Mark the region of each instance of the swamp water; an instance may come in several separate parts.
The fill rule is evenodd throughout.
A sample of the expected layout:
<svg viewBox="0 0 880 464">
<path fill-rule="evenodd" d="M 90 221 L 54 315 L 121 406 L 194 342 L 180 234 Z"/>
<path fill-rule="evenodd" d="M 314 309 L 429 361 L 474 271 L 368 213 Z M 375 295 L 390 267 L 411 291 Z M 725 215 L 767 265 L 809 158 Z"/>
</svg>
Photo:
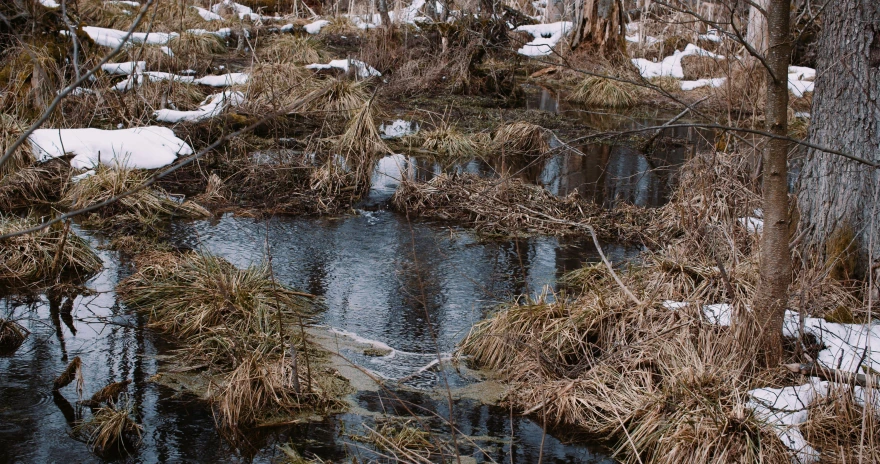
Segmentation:
<svg viewBox="0 0 880 464">
<path fill-rule="evenodd" d="M 86 284 L 93 292 L 68 300 L 51 300 L 44 295 L 30 298 L 0 297 L 0 314 L 18 321 L 33 333 L 15 353 L 0 357 L 0 462 L 100 462 L 70 431 L 78 410 L 76 389 L 70 385 L 53 396 L 51 382 L 74 356 L 82 357 L 86 398 L 109 382 L 133 379 L 128 391 L 136 407 L 135 418 L 144 427 L 143 446 L 125 462 L 273 462 L 284 458 L 277 446 L 289 444 L 300 452 L 336 461 L 381 459 L 367 445 L 351 438 L 384 417 L 417 415 L 439 433 L 448 433 L 449 407 L 447 392 L 452 396 L 452 419 L 460 433 L 457 440 L 464 462 L 560 462 L 612 462 L 603 448 L 577 440 L 573 446 L 562 431 L 544 432 L 539 423 L 487 404 L 504 392 L 496 383 L 481 383 L 478 374 L 447 359 L 458 341 L 495 306 L 521 294 L 537 295 L 553 287 L 562 274 L 599 258 L 588 238 L 572 240 L 547 237 L 483 242 L 463 228 L 440 222 L 410 220 L 385 208 L 402 174 L 425 181 L 442 171 L 438 165 L 397 155 L 380 162 L 373 176 L 373 188 L 358 214 L 335 218 L 274 218 L 264 221 L 227 216 L 208 221 L 176 222 L 170 226 L 175 246 L 210 251 L 241 267 L 264 261 L 270 252 L 275 278 L 295 288 L 322 296 L 327 307 L 313 333 L 350 362 L 385 380 L 388 391 L 355 376 L 349 410 L 342 414 L 247 434 L 233 446 L 218 435 L 210 408 L 191 396 L 180 394 L 151 380 L 163 367 L 162 355 L 174 348 L 146 327 L 146 318 L 117 301 L 114 286 L 132 272 L 130 265 L 116 252 L 100 249 L 106 240 L 77 228 L 76 232 L 91 241 L 104 262 L 104 270 Z M 624 147 L 578 147 L 584 155 L 564 150 L 525 176 L 562 196 L 574 190 L 607 204 L 622 200 L 653 207 L 667 201 L 671 178 L 643 155 Z M 613 263 L 631 258 L 640 250 L 606 243 L 603 249 Z M 488 173 L 492 168 L 475 162 L 455 169 Z M 669 152 L 671 165 L 680 162 L 686 153 Z"/>
</svg>

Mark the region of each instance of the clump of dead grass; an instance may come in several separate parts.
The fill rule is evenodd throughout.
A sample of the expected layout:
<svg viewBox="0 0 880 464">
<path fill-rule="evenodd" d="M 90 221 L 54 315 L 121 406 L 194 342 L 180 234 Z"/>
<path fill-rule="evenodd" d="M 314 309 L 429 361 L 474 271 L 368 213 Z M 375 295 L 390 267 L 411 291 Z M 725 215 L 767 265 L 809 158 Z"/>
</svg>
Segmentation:
<svg viewBox="0 0 880 464">
<path fill-rule="evenodd" d="M 29 125 L 12 115 L 4 113 L 0 113 L 0 156 L 2 156 L 12 145 Z M 15 150 L 11 156 L 0 168 L 0 181 L 5 181 L 7 177 L 19 170 L 32 165 L 35 160 L 32 153 L 28 149 L 28 144 L 24 143 Z"/>
<path fill-rule="evenodd" d="M 626 462 L 790 462 L 794 453 L 777 438 L 777 430 L 756 417 L 748 406 L 750 389 L 798 382 L 780 371 L 756 368 L 754 347 L 744 346 L 735 321 L 733 329 L 713 324 L 702 311 L 703 304 L 729 302 L 733 316 L 744 313 L 754 300 L 758 281 L 757 236 L 746 229 L 737 218 L 752 215 L 759 200 L 749 178 L 749 167 L 742 157 L 720 153 L 697 156 L 682 168 L 680 185 L 671 202 L 658 211 L 645 234 L 666 239 L 662 246 L 642 253 L 638 262 L 618 270 L 616 278 L 603 263 L 589 265 L 566 276 L 563 283 L 570 295 L 550 301 L 517 300 L 475 326 L 461 346 L 461 353 L 471 356 L 474 363 L 496 371 L 509 384 L 507 402 L 527 414 L 539 414 L 551 423 L 575 426 L 592 433 L 613 437 L 617 456 Z M 801 271 L 795 285 L 823 286 L 823 292 L 846 294 L 846 290 L 826 276 L 814 281 L 815 275 Z M 827 300 L 795 289 L 791 307 L 819 309 L 829 304 Z M 687 302 L 684 306 L 669 306 L 667 300 Z"/>
<path fill-rule="evenodd" d="M 811 405 L 808 421 L 799 427 L 809 443 L 820 452 L 820 462 L 880 462 L 880 424 L 878 424 L 878 411 L 869 405 L 861 406 L 854 397 L 851 387 L 842 385 L 831 385 L 828 394 Z M 877 395 L 876 389 L 869 394 Z"/>
<path fill-rule="evenodd" d="M 162 189 L 153 187 L 140 190 L 87 215 L 83 224 L 109 231 L 125 231 L 150 230 L 157 231 L 166 220 L 173 217 L 194 218 L 202 218 L 210 216 L 209 212 L 201 206 L 191 201 L 178 202 L 174 200 Z M 64 202 L 72 209 L 79 209 L 98 204 L 142 185 L 150 176 L 149 172 L 122 167 L 108 167 L 101 165 L 95 168 L 95 174 L 72 184 L 65 194 Z"/>
<path fill-rule="evenodd" d="M 243 105 L 244 108 L 249 108 L 253 111 L 264 111 L 268 110 L 278 112 L 285 110 L 294 111 L 306 95 L 313 91 L 315 83 L 310 81 L 310 73 L 301 66 L 291 63 L 261 63 L 254 66 L 247 87 L 248 97 Z M 316 108 L 319 104 L 312 100 L 313 108 Z M 320 98 L 317 94 L 313 94 L 312 98 Z M 328 101 L 333 98 L 328 97 Z"/>
<path fill-rule="evenodd" d="M 30 333 L 27 329 L 19 324 L 15 321 L 0 318 L 0 354 L 6 354 L 11 353 L 18 349 L 24 342 L 27 337 Z"/>
<path fill-rule="evenodd" d="M 492 154 L 507 156 L 539 156 L 549 152 L 549 131 L 535 124 L 522 121 L 504 124 L 493 132 L 490 147 Z"/>
<path fill-rule="evenodd" d="M 477 156 L 479 152 L 479 143 L 470 136 L 461 132 L 456 126 L 448 123 L 444 123 L 437 127 L 431 130 L 421 131 L 411 138 L 420 143 L 420 147 L 425 150 L 431 153 L 437 160 L 445 163 L 456 162 L 473 158 Z"/>
<path fill-rule="evenodd" d="M 624 108 L 633 106 L 637 103 L 638 89 L 635 85 L 617 80 L 590 75 L 586 77 L 569 97 L 573 100 L 590 106 L 616 108 Z"/>
<path fill-rule="evenodd" d="M 41 283 L 56 279 L 62 276 L 82 281 L 97 273 L 102 267 L 102 262 L 85 240 L 61 226 L 53 226 L 43 230 L 0 240 L 0 254 L 3 258 L 3 264 L 0 268 L 0 284 L 15 287 Z M 23 218 L 12 216 L 0 215 L 0 235 L 20 231 L 37 225 L 38 221 L 33 218 Z"/>
<path fill-rule="evenodd" d="M 297 292 L 275 281 L 268 266 L 261 266 L 239 269 L 222 259 L 208 254 L 192 253 L 152 253 L 136 258 L 138 272 L 121 283 L 117 290 L 123 301 L 149 315 L 151 326 L 182 341 L 176 362 L 186 366 L 202 366 L 218 386 L 206 393 L 217 410 L 219 423 L 225 428 L 233 429 L 251 426 L 305 410 L 338 408 L 334 379 L 316 368 L 294 370 L 290 357 L 295 353 L 314 356 L 313 350 L 292 326 L 310 315 L 315 309 L 314 297 Z"/>
<path fill-rule="evenodd" d="M 593 226 L 601 237 L 621 241 L 650 240 L 642 231 L 651 216 L 651 211 L 626 206 L 613 210 L 604 210 L 593 202 L 583 200 L 575 196 L 559 197 L 552 194 L 542 187 L 527 183 L 517 178 L 489 179 L 470 174 L 456 175 L 443 174 L 427 182 L 403 181 L 391 201 L 396 209 L 410 213 L 465 223 L 473 227 L 481 234 L 509 236 L 537 234 L 563 235 L 582 234 L 586 225 Z"/>
<path fill-rule="evenodd" d="M 308 37 L 299 36 L 291 34 L 281 34 L 268 39 L 267 43 L 261 47 L 257 49 L 257 56 L 263 61 L 267 63 L 290 63 L 301 64 L 318 63 L 323 62 L 323 51 L 317 41 Z"/>
<path fill-rule="evenodd" d="M 134 405 L 128 399 L 98 409 L 90 421 L 80 425 L 74 431 L 85 437 L 91 449 L 96 455 L 104 457 L 123 455 L 133 452 L 141 444 L 143 427 L 135 422 L 131 417 L 134 411 Z"/>
<path fill-rule="evenodd" d="M 355 81 L 343 78 L 330 78 L 322 80 L 313 80 L 313 88 L 303 97 L 302 102 L 293 112 L 303 113 L 310 116 L 331 119 L 341 119 L 346 120 L 353 117 L 366 106 L 370 99 L 370 94 L 368 88 L 369 80 Z"/>
<path fill-rule="evenodd" d="M 68 180 L 70 167 L 64 160 L 55 159 L 42 164 L 32 165 L 21 168 L 15 168 L 14 172 L 0 177 L 0 210 L 10 212 L 18 210 L 27 210 L 49 205 L 59 200 Z"/>
<path fill-rule="evenodd" d="M 432 462 L 432 458 L 436 458 L 445 455 L 445 453 L 454 454 L 453 450 L 449 449 L 433 437 L 431 430 L 426 430 L 416 421 L 412 419 L 388 418 L 389 419 L 378 420 L 375 428 L 365 426 L 367 433 L 361 436 L 353 437 L 357 440 L 372 445 L 382 452 L 390 454 L 395 460 L 410 462 Z M 445 449 L 438 449 L 441 445 Z"/>
<path fill-rule="evenodd" d="M 182 69 L 207 69 L 214 57 L 225 52 L 227 48 L 224 39 L 212 34 L 196 34 L 188 32 L 183 32 L 169 41 L 167 45 L 172 51 L 178 67 Z"/>
</svg>

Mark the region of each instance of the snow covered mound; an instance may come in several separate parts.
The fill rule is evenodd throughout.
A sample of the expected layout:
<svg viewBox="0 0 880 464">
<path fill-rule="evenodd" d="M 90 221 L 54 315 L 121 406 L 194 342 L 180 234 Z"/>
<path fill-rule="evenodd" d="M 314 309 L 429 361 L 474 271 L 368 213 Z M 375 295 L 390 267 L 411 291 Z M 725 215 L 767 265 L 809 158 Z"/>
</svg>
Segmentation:
<svg viewBox="0 0 880 464">
<path fill-rule="evenodd" d="M 228 106 L 235 106 L 241 104 L 244 100 L 244 96 L 241 92 L 233 91 L 224 91 L 224 92 L 207 97 L 202 103 L 198 110 L 190 111 L 182 111 L 167 109 L 157 110 L 154 115 L 158 121 L 174 123 L 184 121 L 198 121 L 210 118 L 218 115 Z"/>
<path fill-rule="evenodd" d="M 105 130 L 89 128 L 79 129 L 38 129 L 28 138 L 33 152 L 38 160 L 42 161 L 70 154 L 75 155 L 71 162 L 71 166 L 78 169 L 91 168 L 100 163 L 110 166 L 124 166 L 132 168 L 156 169 L 173 163 L 179 155 L 188 155 L 193 153 L 193 149 L 184 141 L 178 138 L 171 129 L 157 126 L 149 126 L 137 128 L 116 130 Z"/>
<path fill-rule="evenodd" d="M 531 34 L 534 40 L 525 44 L 517 53 L 527 56 L 545 56 L 550 54 L 553 48 L 572 28 L 572 22 L 564 21 L 554 23 L 531 25 L 523 25 L 516 28 L 516 31 L 522 31 Z"/>
</svg>

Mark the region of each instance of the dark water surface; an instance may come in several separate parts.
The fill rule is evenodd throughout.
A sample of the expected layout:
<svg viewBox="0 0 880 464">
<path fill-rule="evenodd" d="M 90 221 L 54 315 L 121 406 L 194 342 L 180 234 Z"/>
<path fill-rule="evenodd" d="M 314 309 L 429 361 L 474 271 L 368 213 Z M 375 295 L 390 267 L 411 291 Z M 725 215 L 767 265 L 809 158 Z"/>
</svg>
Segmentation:
<svg viewBox="0 0 880 464">
<path fill-rule="evenodd" d="M 273 462 L 283 458 L 277 446 L 289 443 L 298 450 L 336 461 L 376 459 L 364 445 L 349 438 L 379 417 L 411 410 L 440 431 L 451 414 L 442 394 L 447 383 L 452 389 L 473 383 L 474 374 L 448 367 L 446 360 L 457 342 L 496 305 L 519 295 L 553 295 L 556 280 L 565 272 L 599 259 L 590 241 L 545 237 L 487 242 L 454 225 L 420 220 L 411 222 L 386 208 L 386 202 L 403 176 L 427 180 L 449 169 L 423 160 L 396 155 L 380 160 L 373 177 L 373 188 L 358 214 L 337 218 L 274 218 L 264 221 L 228 216 L 208 221 L 180 222 L 171 225 L 173 241 L 179 247 L 206 250 L 242 267 L 263 262 L 271 251 L 274 274 L 281 282 L 323 297 L 327 305 L 320 324 L 340 336 L 388 349 L 385 356 L 366 356 L 362 350 L 344 349 L 342 354 L 379 377 L 404 380 L 402 389 L 391 394 L 362 390 L 353 395 L 354 408 L 349 412 L 323 420 L 250 434 L 233 446 L 218 435 L 210 409 L 198 401 L 149 381 L 163 367 L 158 357 L 173 348 L 145 327 L 146 319 L 118 303 L 113 288 L 132 271 L 117 252 L 98 249 L 105 269 L 86 284 L 93 292 L 68 298 L 29 298 L 0 297 L 0 316 L 17 320 L 33 333 L 16 353 L 0 357 L 0 463 L 99 462 L 70 431 L 75 417 L 91 415 L 76 405 L 77 394 L 72 384 L 53 397 L 50 384 L 74 356 L 82 357 L 86 398 L 109 382 L 132 379 L 129 392 L 136 407 L 135 418 L 144 426 L 144 443 L 127 462 Z M 676 167 L 691 149 L 685 145 L 648 157 L 624 146 L 584 145 L 557 150 L 557 154 L 523 170 L 518 175 L 562 196 L 575 192 L 610 206 L 620 201 L 655 207 L 668 200 Z M 541 427 L 529 418 L 511 417 L 508 410 L 482 404 L 473 399 L 454 400 L 451 416 L 462 433 L 475 437 L 478 447 L 461 442 L 461 453 L 480 462 L 511 462 L 532 463 L 541 455 L 544 462 L 576 463 L 609 461 L 600 447 L 564 444 L 555 432 L 545 437 Z M 613 263 L 634 257 L 640 250 L 607 243 L 603 249 Z M 451 169 L 492 176 L 496 169 L 478 161 Z M 97 248 L 104 244 L 101 238 L 76 229 Z M 439 354 L 446 368 L 430 367 Z"/>
</svg>

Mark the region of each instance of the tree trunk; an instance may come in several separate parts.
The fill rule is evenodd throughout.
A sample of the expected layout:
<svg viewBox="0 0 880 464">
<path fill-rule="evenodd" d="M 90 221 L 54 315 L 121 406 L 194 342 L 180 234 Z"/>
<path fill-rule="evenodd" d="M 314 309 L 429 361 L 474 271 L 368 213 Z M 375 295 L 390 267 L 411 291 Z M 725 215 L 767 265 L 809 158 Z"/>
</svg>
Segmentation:
<svg viewBox="0 0 880 464">
<path fill-rule="evenodd" d="M 880 107 L 877 100 L 880 94 L 880 3 L 876 0 L 836 0 L 828 4 L 819 41 L 816 79 L 809 138 L 811 142 L 874 161 L 880 162 Z M 876 207 L 876 189 L 880 180 L 880 170 L 834 155 L 809 149 L 800 178 L 799 206 L 803 230 L 807 231 L 806 242 L 825 255 L 834 270 L 842 267 L 836 274 L 843 277 L 862 277 L 867 267 L 867 258 L 877 259 L 880 254 L 880 238 L 878 232 L 880 209 Z"/>
<path fill-rule="evenodd" d="M 391 23 L 388 11 L 388 5 L 387 0 L 377 0 L 377 8 L 379 12 L 382 24 L 383 27 L 388 28 L 391 26 Z"/>
<path fill-rule="evenodd" d="M 768 48 L 768 27 L 767 18 L 761 10 L 767 11 L 770 0 L 754 0 L 754 4 L 749 9 L 749 14 L 746 35 L 746 42 L 750 45 L 760 54 L 765 54 Z"/>
<path fill-rule="evenodd" d="M 761 239 L 760 280 L 754 311 L 756 336 L 760 344 L 758 362 L 770 367 L 778 365 L 782 358 L 782 334 L 783 320 L 791 277 L 791 254 L 789 250 L 789 210 L 787 168 L 788 142 L 780 139 L 769 139 L 763 157 L 762 183 L 764 224 Z M 771 0 L 767 3 L 768 47 L 765 59 L 770 69 L 766 71 L 767 87 L 765 118 L 768 132 L 781 136 L 787 136 L 788 100 L 788 68 L 790 59 L 789 22 L 790 0 Z"/>
<path fill-rule="evenodd" d="M 623 10 L 620 0 L 580 0 L 579 2 L 582 6 L 576 18 L 573 32 L 572 49 L 582 46 L 595 48 L 603 55 L 607 57 L 619 57 L 625 48 Z"/>
</svg>

